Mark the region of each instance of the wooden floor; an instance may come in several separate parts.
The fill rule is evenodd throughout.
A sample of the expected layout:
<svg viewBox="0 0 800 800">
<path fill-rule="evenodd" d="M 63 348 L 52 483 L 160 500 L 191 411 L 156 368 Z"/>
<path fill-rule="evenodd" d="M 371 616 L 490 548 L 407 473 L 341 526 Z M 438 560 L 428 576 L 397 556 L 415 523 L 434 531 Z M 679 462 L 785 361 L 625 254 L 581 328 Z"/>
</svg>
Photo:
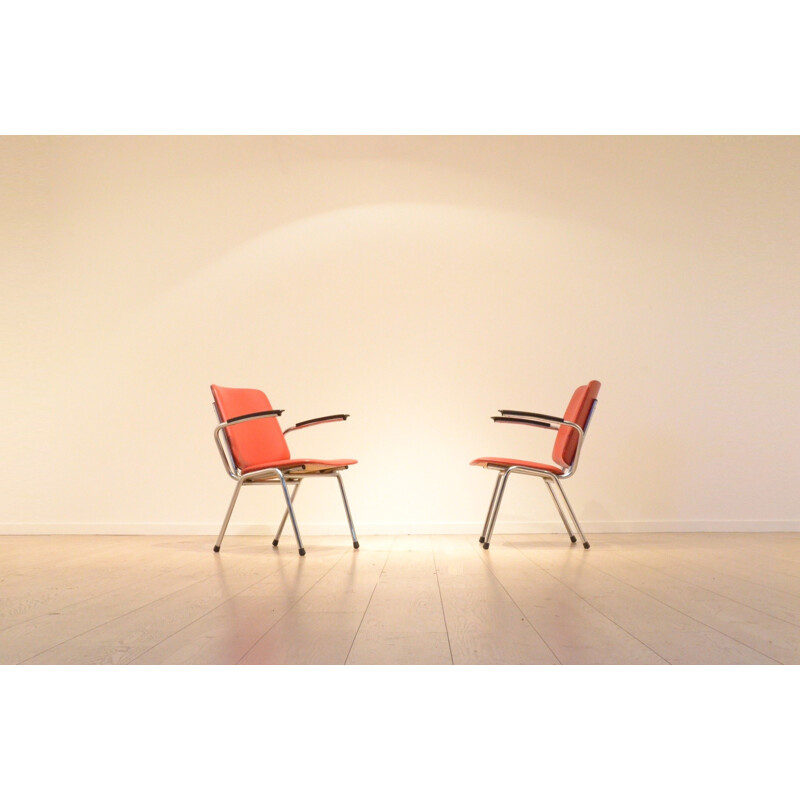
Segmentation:
<svg viewBox="0 0 800 800">
<path fill-rule="evenodd" d="M 228 536 L 219 555 L 212 552 L 212 537 L 126 536 L 0 536 L 0 663 L 9 664 L 743 664 L 800 664 L 800 533 L 727 534 L 595 534 L 590 551 L 569 543 L 565 534 L 496 536 L 489 551 L 482 550 L 475 536 L 379 536 L 362 538 L 361 549 L 353 551 L 348 537 L 306 537 L 307 557 L 301 558 L 288 536 L 273 550 L 270 537 Z"/>
</svg>

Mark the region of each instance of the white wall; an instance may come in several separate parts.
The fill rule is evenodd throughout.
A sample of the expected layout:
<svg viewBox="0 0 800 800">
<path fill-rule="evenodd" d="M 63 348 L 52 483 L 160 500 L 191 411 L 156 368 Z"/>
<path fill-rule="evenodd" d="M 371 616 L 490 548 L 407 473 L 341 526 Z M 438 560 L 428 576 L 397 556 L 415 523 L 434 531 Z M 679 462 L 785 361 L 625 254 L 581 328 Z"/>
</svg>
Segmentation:
<svg viewBox="0 0 800 800">
<path fill-rule="evenodd" d="M 800 140 L 780 138 L 359 138 L 30 138 L 2 139 L 3 337 L 5 448 L 0 532 L 214 532 L 221 520 L 234 482 L 225 476 L 213 444 L 209 383 L 264 388 L 286 421 L 346 411 L 350 421 L 294 433 L 289 441 L 295 455 L 357 457 L 361 462 L 344 475 L 360 532 L 478 532 L 495 474 L 467 466 L 478 455 L 548 458 L 552 433 L 491 423 L 489 416 L 502 406 L 560 414 L 574 387 L 592 378 L 604 383 L 579 470 L 566 486 L 586 530 L 798 530 L 798 259 L 800 252 Z M 510 484 L 498 532 L 558 530 L 554 508 L 540 483 L 519 478 Z M 334 483 L 305 484 L 297 501 L 305 532 L 345 531 Z M 243 491 L 233 529 L 263 532 L 281 513 L 276 489 Z"/>
</svg>

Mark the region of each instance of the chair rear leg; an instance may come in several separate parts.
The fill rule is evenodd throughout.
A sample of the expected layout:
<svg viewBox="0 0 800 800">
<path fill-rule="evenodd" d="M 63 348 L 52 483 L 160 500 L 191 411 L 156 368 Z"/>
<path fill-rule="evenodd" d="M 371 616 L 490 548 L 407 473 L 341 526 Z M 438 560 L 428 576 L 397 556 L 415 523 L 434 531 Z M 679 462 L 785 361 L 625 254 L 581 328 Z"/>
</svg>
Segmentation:
<svg viewBox="0 0 800 800">
<path fill-rule="evenodd" d="M 358 549 L 360 545 L 357 538 L 347 498 L 344 487 L 342 478 L 340 472 L 335 473 L 338 482 L 350 530 L 354 549 Z"/>
<path fill-rule="evenodd" d="M 582 540 L 584 549 L 589 549 L 590 546 L 584 535 L 569 501 L 558 478 L 554 477 L 554 480 L 560 492 L 575 528 L 578 532 Z"/>
<path fill-rule="evenodd" d="M 575 543 L 577 540 L 558 502 L 556 494 L 552 487 L 550 479 L 544 477 L 544 481 L 548 489 L 559 514 L 572 543 Z"/>
<path fill-rule="evenodd" d="M 215 545 L 213 549 L 215 552 L 219 552 L 221 544 L 231 517 L 238 495 L 242 485 L 242 481 L 240 478 L 237 483 L 219 534 Z"/>
<path fill-rule="evenodd" d="M 507 470 L 501 474 L 503 479 L 499 483 L 497 496 L 488 530 L 483 544 L 483 548 L 489 550 L 490 542 L 498 515 L 499 509 L 506 486 L 510 471 Z"/>
<path fill-rule="evenodd" d="M 284 513 L 275 537 L 272 543 L 273 546 L 277 547 L 284 527 L 289 514 L 288 506 Z M 291 502 L 293 503 L 301 482 L 298 479 L 293 489 L 291 496 Z"/>
<path fill-rule="evenodd" d="M 283 476 L 282 473 L 279 473 L 281 483 L 287 505 L 287 510 L 291 520 L 295 535 L 299 550 L 299 554 L 304 557 L 305 551 L 300 535 L 294 511 L 288 490 L 288 488 Z"/>
<path fill-rule="evenodd" d="M 491 500 L 487 513 L 482 533 L 479 542 L 483 544 L 486 540 L 486 536 L 496 499 L 501 479 L 503 474 L 499 471 Z"/>
</svg>

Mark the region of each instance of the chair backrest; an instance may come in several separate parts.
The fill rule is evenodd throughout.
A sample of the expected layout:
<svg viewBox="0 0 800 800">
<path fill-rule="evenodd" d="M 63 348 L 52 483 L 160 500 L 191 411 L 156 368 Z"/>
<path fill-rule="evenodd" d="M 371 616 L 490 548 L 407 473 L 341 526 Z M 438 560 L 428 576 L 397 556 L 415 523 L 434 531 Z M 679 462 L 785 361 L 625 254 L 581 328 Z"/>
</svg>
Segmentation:
<svg viewBox="0 0 800 800">
<path fill-rule="evenodd" d="M 273 417 L 243 422 L 225 429 L 231 454 L 237 467 L 243 471 L 255 465 L 288 459 L 291 455 L 277 418 Z M 263 392 L 255 389 L 227 388 L 211 385 L 211 391 L 222 422 L 239 416 L 273 410 L 269 400 Z"/>
<path fill-rule="evenodd" d="M 594 409 L 601 384 L 594 380 L 576 389 L 563 416 L 566 421 L 574 422 L 582 428 L 585 432 Z M 569 426 L 562 425 L 556 436 L 553 453 L 553 458 L 556 463 L 565 468 L 570 467 L 573 463 L 577 452 L 579 433 Z"/>
</svg>

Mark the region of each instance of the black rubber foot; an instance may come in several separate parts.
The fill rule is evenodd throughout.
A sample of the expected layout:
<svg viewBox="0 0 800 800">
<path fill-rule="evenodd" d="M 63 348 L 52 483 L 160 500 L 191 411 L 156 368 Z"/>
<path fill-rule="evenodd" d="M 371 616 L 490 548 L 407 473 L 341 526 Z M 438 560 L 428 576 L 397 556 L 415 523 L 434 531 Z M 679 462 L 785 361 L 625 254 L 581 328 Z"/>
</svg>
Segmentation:
<svg viewBox="0 0 800 800">
<path fill-rule="evenodd" d="M 213 549 L 215 553 L 220 551 L 220 547 L 215 545 Z"/>
<path fill-rule="evenodd" d="M 278 546 L 279 542 L 279 540 L 278 539 L 274 539 L 272 543 L 273 546 L 276 547 Z"/>
<path fill-rule="evenodd" d="M 354 549 L 359 549 L 359 545 L 360 546 L 358 542 L 354 542 L 353 545 Z"/>
<path fill-rule="evenodd" d="M 570 536 L 570 538 L 571 542 L 575 543 L 577 540 L 577 538 L 573 536 Z"/>
<path fill-rule="evenodd" d="M 485 538 L 486 537 L 482 536 L 479 539 L 480 544 L 485 542 Z"/>
<path fill-rule="evenodd" d="M 583 545 L 584 549 L 589 549 L 590 545 L 588 542 L 584 542 Z"/>
<path fill-rule="evenodd" d="M 488 550 L 489 548 L 489 544 L 488 542 L 484 542 L 483 547 L 483 549 Z"/>
<path fill-rule="evenodd" d="M 304 548 L 300 548 L 299 550 L 299 554 L 302 556 L 304 556 L 306 552 Z"/>
</svg>

